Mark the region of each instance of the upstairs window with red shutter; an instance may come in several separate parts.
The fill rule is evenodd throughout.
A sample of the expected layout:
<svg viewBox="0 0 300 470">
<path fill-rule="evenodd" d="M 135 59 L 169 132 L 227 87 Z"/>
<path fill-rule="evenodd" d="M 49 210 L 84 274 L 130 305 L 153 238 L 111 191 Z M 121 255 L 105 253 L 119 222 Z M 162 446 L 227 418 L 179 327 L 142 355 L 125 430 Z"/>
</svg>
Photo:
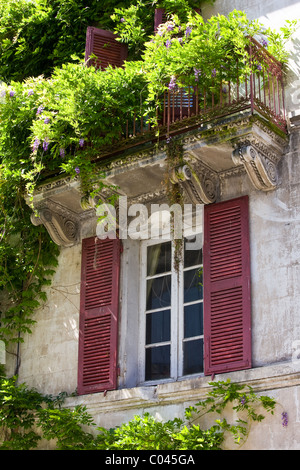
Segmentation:
<svg viewBox="0 0 300 470">
<path fill-rule="evenodd" d="M 184 117 L 189 117 L 195 113 L 196 107 L 196 99 L 193 87 L 189 86 L 185 87 L 181 87 L 175 86 L 175 89 L 168 89 L 165 93 L 163 98 L 164 102 L 163 104 L 164 112 L 164 121 L 168 121 L 172 122 L 178 119 L 182 119 Z M 166 23 L 169 19 L 168 15 L 163 7 L 155 9 L 154 26 L 154 32 L 157 32 L 160 24 Z"/>
<path fill-rule="evenodd" d="M 167 14 L 164 8 L 157 8 L 156 10 L 155 8 L 154 25 L 154 31 L 157 32 L 159 25 L 165 23 L 167 20 Z"/>
<path fill-rule="evenodd" d="M 85 60 L 88 65 L 94 65 L 98 69 L 104 70 L 109 65 L 117 67 L 121 67 L 126 59 L 127 57 L 127 46 L 121 43 L 116 40 L 116 35 L 112 32 L 93 27 L 88 27 L 87 30 L 86 39 Z M 92 54 L 95 58 L 90 58 Z"/>
</svg>

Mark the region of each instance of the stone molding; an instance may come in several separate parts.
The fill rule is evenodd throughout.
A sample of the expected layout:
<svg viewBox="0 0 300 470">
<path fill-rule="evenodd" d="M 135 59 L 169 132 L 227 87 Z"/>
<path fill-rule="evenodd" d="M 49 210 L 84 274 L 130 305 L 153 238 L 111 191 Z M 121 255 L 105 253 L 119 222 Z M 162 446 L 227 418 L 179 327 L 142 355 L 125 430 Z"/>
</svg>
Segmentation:
<svg viewBox="0 0 300 470">
<path fill-rule="evenodd" d="M 218 189 L 217 179 L 211 174 L 213 173 L 208 171 L 203 167 L 196 172 L 192 166 L 188 164 L 185 164 L 181 166 L 173 168 L 170 173 L 170 181 L 174 184 L 180 184 L 189 197 L 193 204 L 209 204 L 215 202 L 217 198 Z"/>
<path fill-rule="evenodd" d="M 266 191 L 274 190 L 277 186 L 278 182 L 278 171 L 276 161 L 278 161 L 277 156 L 272 159 L 265 155 L 254 146 L 245 143 L 240 145 L 233 151 L 232 156 L 233 161 L 237 166 L 242 163 L 254 187 L 259 190 Z"/>
<path fill-rule="evenodd" d="M 224 179 L 234 176 L 244 177 L 246 173 L 256 189 L 265 192 L 273 190 L 279 185 L 278 164 L 287 145 L 287 138 L 279 133 L 257 117 L 245 114 L 219 120 L 208 125 L 203 124 L 181 136 L 184 147 L 184 164 L 171 170 L 170 179 L 173 184 L 179 184 L 183 189 L 185 201 L 195 204 L 212 204 L 221 198 L 221 185 Z M 83 196 L 80 189 L 80 179 L 65 176 L 60 179 L 50 179 L 36 189 L 32 201 L 27 202 L 33 207 L 35 212 L 32 216 L 32 221 L 35 225 L 44 224 L 54 242 L 61 246 L 71 246 L 80 242 L 82 223 L 95 216 L 95 205 L 98 196 L 94 199 Z M 117 176 L 119 179 L 129 171 L 152 165 L 158 165 L 161 172 L 166 172 L 167 142 L 160 143 L 131 153 L 125 153 L 118 158 L 100 162 L 108 180 Z M 159 187 L 156 182 L 151 189 L 141 194 L 132 195 L 128 198 L 129 204 L 140 203 L 147 205 L 167 200 L 166 188 Z M 106 195 L 104 190 L 99 196 L 105 201 Z M 218 149 L 223 157 L 218 161 Z M 121 187 L 120 194 L 125 194 Z M 206 155 L 206 149 L 211 150 Z"/>
<path fill-rule="evenodd" d="M 140 386 L 133 388 L 124 388 L 104 393 L 99 393 L 67 398 L 64 407 L 71 408 L 84 403 L 87 407 L 88 411 L 94 416 L 110 413 L 121 413 L 125 410 L 144 408 L 150 409 L 153 407 L 157 409 L 158 406 L 171 406 L 177 403 L 181 404 L 184 403 L 195 402 L 205 399 L 207 393 L 212 387 L 208 384 L 212 381 L 211 377 L 201 376 L 199 377 L 175 381 L 167 381 L 158 385 Z M 295 387 L 299 386 L 300 380 L 300 365 L 298 360 L 297 363 L 281 363 L 254 368 L 240 371 L 221 374 L 217 374 L 214 379 L 216 381 L 226 381 L 229 377 L 231 382 L 248 385 L 250 385 L 256 393 L 264 392 L 291 387 Z"/>
<path fill-rule="evenodd" d="M 35 212 L 31 216 L 31 222 L 36 226 L 43 224 L 54 242 L 55 243 L 60 246 L 71 246 L 78 243 L 80 228 L 79 217 L 73 212 L 57 203 L 55 203 L 49 199 L 47 199 L 40 204 L 35 208 Z"/>
</svg>

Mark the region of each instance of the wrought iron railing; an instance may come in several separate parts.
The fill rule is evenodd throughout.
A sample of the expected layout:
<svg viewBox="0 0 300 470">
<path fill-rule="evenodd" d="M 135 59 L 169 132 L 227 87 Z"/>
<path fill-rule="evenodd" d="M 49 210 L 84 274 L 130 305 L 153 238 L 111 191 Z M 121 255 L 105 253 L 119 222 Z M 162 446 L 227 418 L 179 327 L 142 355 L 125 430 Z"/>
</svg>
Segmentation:
<svg viewBox="0 0 300 470">
<path fill-rule="evenodd" d="M 186 127 L 196 122 L 206 122 L 216 118 L 223 117 L 248 109 L 253 115 L 256 111 L 286 133 L 286 120 L 284 100 L 284 92 L 282 64 L 275 59 L 271 54 L 254 39 L 251 40 L 248 52 L 249 62 L 252 72 L 241 77 L 238 60 L 235 67 L 236 73 L 236 78 L 229 81 L 223 80 L 213 83 L 208 89 L 201 85 L 200 79 L 196 86 L 177 87 L 172 90 L 166 90 L 161 98 L 161 108 L 157 113 L 158 125 L 161 129 L 161 135 L 168 135 L 180 127 L 181 123 Z M 123 137 L 127 138 L 150 133 L 153 128 L 142 114 L 137 113 L 127 121 Z"/>
</svg>

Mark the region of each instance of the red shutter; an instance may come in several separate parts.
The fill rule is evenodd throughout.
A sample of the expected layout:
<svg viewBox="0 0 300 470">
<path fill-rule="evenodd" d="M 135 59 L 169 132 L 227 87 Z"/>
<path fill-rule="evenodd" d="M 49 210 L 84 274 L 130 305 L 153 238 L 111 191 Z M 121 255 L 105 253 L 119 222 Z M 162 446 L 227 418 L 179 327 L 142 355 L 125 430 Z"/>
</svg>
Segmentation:
<svg viewBox="0 0 300 470">
<path fill-rule="evenodd" d="M 250 286 L 249 218 L 248 196 L 216 204 L 205 206 L 204 215 L 204 263 L 203 267 L 204 283 L 204 337 L 205 359 L 204 367 L 206 375 L 244 369 L 251 368 L 251 309 Z"/>
<path fill-rule="evenodd" d="M 158 30 L 158 26 L 161 24 L 166 22 L 167 20 L 167 15 L 164 8 L 157 8 L 156 10 L 155 8 L 154 25 L 154 30 L 155 32 Z"/>
<path fill-rule="evenodd" d="M 94 27 L 87 27 L 86 42 L 85 61 L 93 65 L 97 68 L 105 69 L 109 65 L 121 67 L 127 57 L 127 46 L 117 41 L 114 33 Z M 92 54 L 97 55 L 97 59 L 89 59 Z"/>
<path fill-rule="evenodd" d="M 83 240 L 82 247 L 81 289 L 80 308 L 79 343 L 78 390 L 79 394 L 93 393 L 116 388 L 117 374 L 117 350 L 118 328 L 119 282 L 120 250 L 120 241 L 116 239 L 107 239 L 101 240 L 96 237 Z"/>
</svg>

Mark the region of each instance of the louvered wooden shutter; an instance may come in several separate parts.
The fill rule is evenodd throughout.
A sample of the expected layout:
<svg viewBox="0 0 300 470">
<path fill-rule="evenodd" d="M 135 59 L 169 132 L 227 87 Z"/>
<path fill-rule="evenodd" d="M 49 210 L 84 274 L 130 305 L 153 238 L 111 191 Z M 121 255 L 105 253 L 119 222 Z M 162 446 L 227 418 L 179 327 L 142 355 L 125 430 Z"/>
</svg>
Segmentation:
<svg viewBox="0 0 300 470">
<path fill-rule="evenodd" d="M 84 394 L 115 389 L 117 377 L 117 350 L 118 328 L 119 280 L 120 252 L 120 241 L 116 239 L 107 239 L 101 240 L 96 237 L 83 240 L 82 247 L 81 289 L 80 308 L 79 345 L 78 386 L 78 394 Z"/>
<path fill-rule="evenodd" d="M 167 15 L 164 8 L 157 8 L 156 10 L 155 8 L 154 25 L 154 30 L 155 32 L 158 30 L 158 26 L 161 24 L 166 22 L 167 20 Z"/>
<path fill-rule="evenodd" d="M 105 69 L 109 65 L 120 67 L 122 66 L 127 57 L 127 46 L 117 41 L 114 33 L 94 27 L 88 27 L 87 30 L 86 39 L 85 60 L 89 65 L 93 65 L 97 68 Z M 96 55 L 98 59 L 89 59 L 92 54 Z"/>
<path fill-rule="evenodd" d="M 206 375 L 244 369 L 251 367 L 251 310 L 250 287 L 250 264 L 248 196 L 237 199 L 206 206 L 204 212 L 204 261 L 203 267 L 204 285 L 204 328 L 205 362 L 204 367 Z"/>
</svg>

